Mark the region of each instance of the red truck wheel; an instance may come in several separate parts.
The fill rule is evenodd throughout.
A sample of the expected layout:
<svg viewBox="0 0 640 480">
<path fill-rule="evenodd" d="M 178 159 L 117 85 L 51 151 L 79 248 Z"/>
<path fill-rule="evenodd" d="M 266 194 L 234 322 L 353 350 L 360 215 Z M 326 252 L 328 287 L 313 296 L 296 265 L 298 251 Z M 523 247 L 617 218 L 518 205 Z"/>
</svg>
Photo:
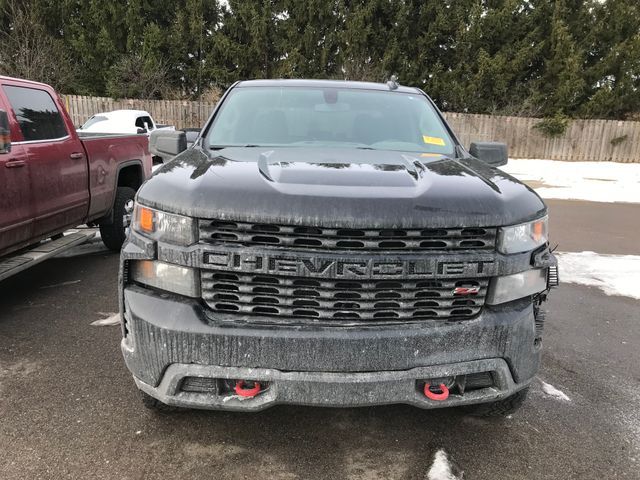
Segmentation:
<svg viewBox="0 0 640 480">
<path fill-rule="evenodd" d="M 113 209 L 113 221 L 109 223 L 100 224 L 100 231 L 102 240 L 105 246 L 111 250 L 119 252 L 126 237 L 126 231 L 129 226 L 130 218 L 130 212 L 127 211 L 127 204 L 133 200 L 135 195 L 135 190 L 129 187 L 118 187 Z"/>
</svg>

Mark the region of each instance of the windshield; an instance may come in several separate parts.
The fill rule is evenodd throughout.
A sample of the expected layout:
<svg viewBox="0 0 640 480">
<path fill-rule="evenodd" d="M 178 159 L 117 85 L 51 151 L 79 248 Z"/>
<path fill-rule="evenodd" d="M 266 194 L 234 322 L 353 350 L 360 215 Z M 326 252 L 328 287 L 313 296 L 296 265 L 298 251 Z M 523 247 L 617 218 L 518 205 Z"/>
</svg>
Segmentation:
<svg viewBox="0 0 640 480">
<path fill-rule="evenodd" d="M 225 100 L 207 135 L 207 145 L 213 149 L 235 146 L 304 147 L 327 147 L 364 148 L 425 153 L 450 154 L 454 153 L 454 144 L 435 110 L 424 95 L 371 90 L 331 88 L 287 87 L 242 87 L 232 90 Z"/>
<path fill-rule="evenodd" d="M 96 124 L 97 123 L 108 120 L 107 117 L 101 116 L 94 116 L 87 120 L 81 127 L 81 129 L 86 129 Z"/>
</svg>

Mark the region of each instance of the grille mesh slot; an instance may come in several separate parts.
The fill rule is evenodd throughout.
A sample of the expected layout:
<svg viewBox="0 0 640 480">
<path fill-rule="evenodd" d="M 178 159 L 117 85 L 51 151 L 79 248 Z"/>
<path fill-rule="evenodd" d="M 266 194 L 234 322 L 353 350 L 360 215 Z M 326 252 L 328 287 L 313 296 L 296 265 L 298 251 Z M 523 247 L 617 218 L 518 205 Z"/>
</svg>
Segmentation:
<svg viewBox="0 0 640 480">
<path fill-rule="evenodd" d="M 354 229 L 313 227 L 286 225 L 264 224 L 214 220 L 200 220 L 200 240 L 206 243 L 254 246 L 286 247 L 290 249 L 355 250 L 366 251 L 377 250 L 388 251 L 453 250 L 470 249 L 491 250 L 495 249 L 496 235 L 496 228 L 400 229 Z"/>
<path fill-rule="evenodd" d="M 484 305 L 488 279 L 422 280 L 342 280 L 326 278 L 316 279 L 275 275 L 260 275 L 202 270 L 202 297 L 213 312 L 240 314 L 251 316 L 265 315 L 278 318 L 299 320 L 367 322 L 436 320 L 445 322 L 469 319 L 477 315 Z M 454 295 L 455 287 L 480 287 L 476 295 Z"/>
</svg>

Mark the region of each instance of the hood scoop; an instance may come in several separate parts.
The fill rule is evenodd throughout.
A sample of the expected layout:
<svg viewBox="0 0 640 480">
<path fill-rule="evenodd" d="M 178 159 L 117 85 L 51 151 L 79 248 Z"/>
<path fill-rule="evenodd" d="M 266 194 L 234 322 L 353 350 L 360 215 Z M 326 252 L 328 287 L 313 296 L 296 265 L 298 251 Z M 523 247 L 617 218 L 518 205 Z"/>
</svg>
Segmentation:
<svg viewBox="0 0 640 480">
<path fill-rule="evenodd" d="M 265 179 L 276 184 L 287 185 L 303 185 L 349 187 L 415 187 L 424 175 L 425 167 L 417 159 L 407 155 L 386 152 L 382 155 L 376 155 L 377 158 L 371 159 L 371 151 L 367 151 L 369 157 L 367 162 L 359 161 L 356 157 L 346 164 L 342 155 L 339 161 L 326 152 L 321 156 L 305 151 L 304 157 L 294 150 L 276 152 L 272 150 L 260 153 L 257 163 L 258 170 Z M 357 153 L 353 156 L 358 157 Z"/>
</svg>

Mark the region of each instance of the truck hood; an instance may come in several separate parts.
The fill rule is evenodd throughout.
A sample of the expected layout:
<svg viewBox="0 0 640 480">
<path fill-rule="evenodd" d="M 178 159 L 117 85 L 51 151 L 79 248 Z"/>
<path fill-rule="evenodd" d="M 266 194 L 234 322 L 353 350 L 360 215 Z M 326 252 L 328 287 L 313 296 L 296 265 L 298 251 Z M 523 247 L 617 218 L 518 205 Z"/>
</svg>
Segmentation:
<svg viewBox="0 0 640 480">
<path fill-rule="evenodd" d="M 505 173 L 473 158 L 459 159 L 415 153 L 359 149 L 317 148 L 227 148 L 207 153 L 196 146 L 184 152 L 157 170 L 138 192 L 137 200 L 144 205 L 193 217 L 231 219 L 250 222 L 369 228 L 384 227 L 395 228 L 497 226 L 520 223 L 544 215 L 546 206 L 533 190 Z"/>
</svg>

